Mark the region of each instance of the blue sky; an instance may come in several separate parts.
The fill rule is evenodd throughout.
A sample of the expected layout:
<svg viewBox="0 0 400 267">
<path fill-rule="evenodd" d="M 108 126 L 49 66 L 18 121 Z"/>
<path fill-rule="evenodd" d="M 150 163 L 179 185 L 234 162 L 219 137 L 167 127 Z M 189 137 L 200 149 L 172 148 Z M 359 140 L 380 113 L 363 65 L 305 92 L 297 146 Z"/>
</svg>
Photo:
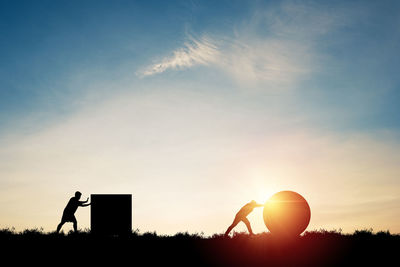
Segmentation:
<svg viewBox="0 0 400 267">
<path fill-rule="evenodd" d="M 7 203 L 33 186 L 44 196 L 56 198 L 54 210 L 41 210 L 45 226 L 50 228 L 69 193 L 79 187 L 93 193 L 112 187 L 116 193 L 128 188 L 140 196 L 137 187 L 147 191 L 159 184 L 158 194 L 168 199 L 180 184 L 187 194 L 203 190 L 210 200 L 219 201 L 217 195 L 225 195 L 220 219 L 229 221 L 234 208 L 250 198 L 256 198 L 290 186 L 301 191 L 319 204 L 313 227 L 342 227 L 351 230 L 353 225 L 365 226 L 349 215 L 336 224 L 330 222 L 338 213 L 326 215 L 322 207 L 331 205 L 335 212 L 351 213 L 350 204 L 359 207 L 357 212 L 366 216 L 365 202 L 388 206 L 387 221 L 398 221 L 400 209 L 397 196 L 400 191 L 398 179 L 400 108 L 400 22 L 398 1 L 109 1 L 0 1 L 0 143 L 4 149 L 0 154 L 3 163 L 0 167 L 1 203 Z M 167 215 L 158 221 L 138 203 L 139 228 L 167 232 L 179 231 L 172 226 L 177 224 Z M 332 203 L 326 190 L 316 187 L 318 177 L 326 175 L 326 170 L 331 170 L 331 178 L 342 176 L 332 187 L 348 198 L 342 204 Z M 251 187 L 237 199 L 232 192 L 240 195 L 240 187 L 234 183 L 226 190 L 208 191 L 215 183 L 223 186 L 233 174 L 240 181 L 253 181 Z M 11 210 L 3 208 L 0 213 L 10 220 L 2 223 L 28 227 L 30 222 L 41 224 L 40 218 L 23 218 Z M 373 226 L 400 231 L 400 225 L 368 221 Z M 183 216 L 182 221 L 191 222 L 211 210 Z M 212 233 L 225 226 L 209 220 L 206 231 Z M 189 202 L 201 209 L 201 196 Z M 267 187 L 267 191 L 257 190 L 257 181 Z M 26 200 L 21 196 L 14 200 L 21 205 Z M 181 159 L 188 164 L 182 169 L 178 166 Z M 57 194 L 49 194 L 50 184 Z M 346 160 L 355 162 L 352 166 L 347 166 Z M 178 200 L 171 200 L 170 205 L 177 205 Z M 359 194 L 354 200 L 354 187 Z M 142 195 L 149 202 L 150 196 Z M 231 167 L 243 163 L 243 167 Z M 204 230 L 195 227 L 188 230 Z"/>
<path fill-rule="evenodd" d="M 85 1 L 81 2 L 67 1 L 43 1 L 37 2 L 25 1 L 3 1 L 1 12 L 1 101 L 1 124 L 17 123 L 27 115 L 38 113 L 61 114 L 71 112 L 73 100 L 82 97 L 86 88 L 68 86 L 70 80 L 78 73 L 82 74 L 82 84 L 93 79 L 119 79 L 161 57 L 166 56 L 179 47 L 191 36 L 200 37 L 207 34 L 224 39 L 234 38 L 235 31 L 239 30 L 243 38 L 258 36 L 280 35 L 279 39 L 295 41 L 302 44 L 308 40 L 316 57 L 316 65 L 311 75 L 304 75 L 304 82 L 295 85 L 304 88 L 294 93 L 296 102 L 305 104 L 296 112 L 313 113 L 316 109 L 328 110 L 327 119 L 332 119 L 338 127 L 382 128 L 397 128 L 399 119 L 398 102 L 400 97 L 398 92 L 399 80 L 397 73 L 399 61 L 399 20 L 397 16 L 398 4 L 394 1 L 380 3 L 368 2 L 345 2 L 326 5 L 308 2 L 308 14 L 296 14 L 281 7 L 279 2 L 254 1 L 249 4 L 242 1 L 220 1 L 216 3 L 204 1 L 181 1 L 165 3 L 154 1 L 139 2 L 131 1 L 111 3 L 107 1 Z M 274 23 L 279 20 L 289 28 L 299 19 L 298 29 L 276 32 Z M 271 21 L 253 17 L 273 9 Z M 348 110 L 347 118 L 337 115 L 338 111 Z M 185 77 L 196 77 L 196 73 L 185 73 Z M 168 80 L 168 74 L 157 78 Z M 328 14 L 325 22 L 322 17 Z"/>
</svg>

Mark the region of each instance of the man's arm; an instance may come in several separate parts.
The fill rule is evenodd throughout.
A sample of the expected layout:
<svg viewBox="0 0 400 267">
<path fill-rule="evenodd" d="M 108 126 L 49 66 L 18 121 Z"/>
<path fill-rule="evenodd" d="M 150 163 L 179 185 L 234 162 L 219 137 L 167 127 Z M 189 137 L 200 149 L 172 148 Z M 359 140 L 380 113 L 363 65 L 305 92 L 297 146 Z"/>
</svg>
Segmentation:
<svg viewBox="0 0 400 267">
<path fill-rule="evenodd" d="M 264 204 L 260 204 L 258 203 L 254 206 L 257 207 L 264 207 Z"/>
<path fill-rule="evenodd" d="M 83 205 L 88 202 L 89 198 L 89 197 L 85 200 L 87 201 L 79 201 L 79 205 L 82 206 L 86 206 L 88 205 Z"/>
<path fill-rule="evenodd" d="M 86 204 L 82 204 L 81 207 L 91 206 L 90 205 L 92 204 L 90 203 Z"/>
</svg>

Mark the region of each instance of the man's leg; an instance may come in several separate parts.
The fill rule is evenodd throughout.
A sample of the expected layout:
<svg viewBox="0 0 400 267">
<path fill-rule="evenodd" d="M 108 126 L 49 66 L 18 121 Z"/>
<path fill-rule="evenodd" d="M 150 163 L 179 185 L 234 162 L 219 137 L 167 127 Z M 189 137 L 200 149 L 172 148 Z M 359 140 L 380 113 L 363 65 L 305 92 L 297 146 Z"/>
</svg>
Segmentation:
<svg viewBox="0 0 400 267">
<path fill-rule="evenodd" d="M 74 217 L 72 221 L 73 223 L 74 232 L 76 233 L 77 231 L 77 221 L 75 217 Z"/>
<path fill-rule="evenodd" d="M 250 234 L 251 235 L 253 235 L 253 233 L 249 220 L 247 218 L 243 218 L 242 221 L 245 223 Z"/>
<path fill-rule="evenodd" d="M 64 220 L 60 220 L 62 221 L 58 224 L 57 228 L 57 232 L 58 234 L 64 224 L 66 222 Z"/>
<path fill-rule="evenodd" d="M 230 232 L 240 221 L 239 219 L 235 217 L 235 218 L 232 224 L 230 225 L 225 233 L 225 236 L 228 236 Z"/>
</svg>

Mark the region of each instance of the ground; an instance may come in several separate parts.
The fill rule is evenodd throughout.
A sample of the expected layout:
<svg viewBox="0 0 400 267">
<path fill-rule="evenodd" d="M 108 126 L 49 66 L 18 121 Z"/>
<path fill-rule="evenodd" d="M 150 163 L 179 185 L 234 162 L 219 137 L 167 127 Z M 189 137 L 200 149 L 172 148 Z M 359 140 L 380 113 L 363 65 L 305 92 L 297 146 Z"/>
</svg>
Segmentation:
<svg viewBox="0 0 400 267">
<path fill-rule="evenodd" d="M 314 266 L 373 265 L 385 266 L 398 261 L 397 254 L 400 248 L 400 235 L 393 235 L 387 232 L 373 233 L 369 230 L 357 231 L 353 234 L 344 234 L 334 231 L 319 231 L 307 232 L 298 238 L 284 239 L 266 233 L 250 236 L 245 233 L 235 233 L 232 237 L 226 238 L 221 235 L 215 235 L 211 237 L 196 234 L 180 233 L 173 236 L 161 236 L 154 233 L 142 233 L 134 232 L 130 235 L 125 237 L 107 236 L 94 236 L 87 232 L 63 234 L 46 233 L 36 230 L 28 230 L 18 233 L 4 228 L 0 233 L 0 244 L 2 248 L 2 259 L 20 265 L 24 264 L 35 265 L 86 265 L 91 266 L 116 265 L 135 265 L 146 266 L 173 265 L 192 266 L 196 265 L 207 266 Z"/>
</svg>

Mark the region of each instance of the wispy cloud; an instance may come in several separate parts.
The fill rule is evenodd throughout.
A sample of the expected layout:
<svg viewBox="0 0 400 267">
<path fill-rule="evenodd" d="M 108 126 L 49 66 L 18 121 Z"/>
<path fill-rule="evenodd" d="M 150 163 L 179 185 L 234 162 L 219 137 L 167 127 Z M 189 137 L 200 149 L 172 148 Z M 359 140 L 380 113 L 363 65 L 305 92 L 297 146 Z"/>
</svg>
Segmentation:
<svg viewBox="0 0 400 267">
<path fill-rule="evenodd" d="M 246 21 L 234 27 L 234 35 L 221 53 L 223 57 L 217 62 L 222 69 L 238 82 L 247 85 L 261 85 L 265 88 L 277 88 L 294 87 L 300 81 L 315 73 L 320 67 L 318 60 L 320 55 L 319 44 L 326 34 L 328 34 L 346 23 L 339 11 L 334 12 L 313 4 L 303 5 L 291 2 L 285 2 L 267 9 L 259 9 Z"/>
<path fill-rule="evenodd" d="M 210 37 L 204 36 L 199 39 L 195 39 L 194 37 L 189 37 L 189 41 L 186 42 L 183 47 L 176 50 L 172 53 L 173 55 L 165 58 L 161 60 L 161 62 L 153 64 L 143 70 L 138 72 L 138 75 L 143 77 L 152 75 L 163 72 L 169 69 L 182 69 L 190 67 L 197 65 L 206 65 L 211 62 L 215 61 L 218 56 L 219 52 L 217 47 L 214 41 Z"/>
<path fill-rule="evenodd" d="M 142 77 L 161 73 L 169 69 L 181 69 L 188 68 L 198 65 L 208 65 L 225 73 L 232 79 L 244 85 L 261 85 L 270 88 L 278 88 L 291 87 L 314 72 L 318 67 L 317 61 L 318 53 L 318 42 L 323 35 L 328 33 L 336 27 L 345 23 L 337 13 L 329 12 L 318 6 L 312 5 L 302 5 L 286 2 L 265 10 L 258 10 L 246 21 L 233 27 L 234 36 L 215 36 L 210 33 L 199 39 L 188 37 L 189 41 L 173 52 L 171 56 L 166 57 L 159 62 L 151 65 L 137 73 Z"/>
<path fill-rule="evenodd" d="M 223 60 L 218 63 L 220 67 L 234 79 L 240 83 L 245 84 L 263 84 L 273 86 L 280 86 L 291 83 L 298 80 L 303 76 L 311 72 L 312 68 L 310 61 L 310 52 L 307 46 L 303 44 L 295 44 L 291 42 L 273 39 L 272 38 L 263 40 L 249 39 L 245 42 L 238 40 L 231 44 L 231 47 L 225 52 Z"/>
</svg>

